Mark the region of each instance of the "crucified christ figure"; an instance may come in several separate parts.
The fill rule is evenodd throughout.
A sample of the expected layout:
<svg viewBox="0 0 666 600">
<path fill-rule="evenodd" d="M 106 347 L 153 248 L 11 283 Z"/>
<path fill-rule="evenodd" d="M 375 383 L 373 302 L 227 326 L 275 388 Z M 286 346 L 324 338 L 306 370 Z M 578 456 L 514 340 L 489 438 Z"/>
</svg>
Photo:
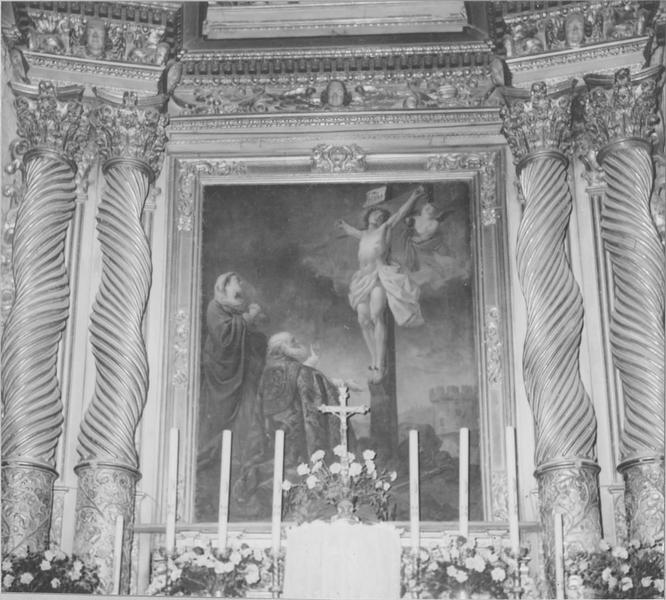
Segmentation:
<svg viewBox="0 0 666 600">
<path fill-rule="evenodd" d="M 424 193 L 422 186 L 418 186 L 410 195 L 406 202 L 393 214 L 385 208 L 370 208 L 364 216 L 365 228 L 361 230 L 354 228 L 343 220 L 337 221 L 336 225 L 348 235 L 359 240 L 358 254 L 359 270 L 354 273 L 350 282 L 349 299 L 352 308 L 356 310 L 363 337 L 371 356 L 370 381 L 377 384 L 386 375 L 386 357 L 387 333 L 385 313 L 388 306 L 399 326 L 412 327 L 423 325 L 423 320 L 419 303 L 419 288 L 401 268 L 398 264 L 391 261 L 390 254 L 391 230 L 410 212 L 419 196 Z"/>
</svg>

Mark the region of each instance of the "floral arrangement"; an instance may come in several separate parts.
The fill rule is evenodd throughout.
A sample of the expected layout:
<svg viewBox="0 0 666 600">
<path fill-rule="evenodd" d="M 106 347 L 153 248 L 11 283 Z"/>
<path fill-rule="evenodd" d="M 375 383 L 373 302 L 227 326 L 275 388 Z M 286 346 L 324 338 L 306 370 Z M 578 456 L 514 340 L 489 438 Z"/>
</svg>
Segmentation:
<svg viewBox="0 0 666 600">
<path fill-rule="evenodd" d="M 373 450 L 367 449 L 362 453 L 362 461 L 357 461 L 355 454 L 348 452 L 344 446 L 338 445 L 332 450 L 337 459 L 329 465 L 324 462 L 325 452 L 321 449 L 313 453 L 309 464 L 303 463 L 298 466 L 296 472 L 302 479 L 295 483 L 285 480 L 281 486 L 285 495 L 285 510 L 299 523 L 335 514 L 336 508 L 339 514 L 341 503 L 350 503 L 353 511 L 360 507 L 369 507 L 373 512 L 370 516 L 384 521 L 390 519 L 391 505 L 389 491 L 397 476 L 395 471 L 378 471 L 374 461 L 376 455 Z"/>
<path fill-rule="evenodd" d="M 244 544 L 237 548 L 228 548 L 220 550 L 211 547 L 203 548 L 198 546 L 183 552 L 170 559 L 162 549 L 159 553 L 161 568 L 156 569 L 156 573 L 146 593 L 150 595 L 244 597 L 249 589 L 270 586 L 273 568 L 273 561 L 269 550 L 254 549 Z"/>
<path fill-rule="evenodd" d="M 457 597 L 469 597 L 475 595 L 482 595 L 496 599 L 508 598 L 516 582 L 516 577 L 520 577 L 518 561 L 505 550 L 496 550 L 492 547 L 479 548 L 474 540 L 468 540 L 462 536 L 451 537 L 446 536 L 442 543 L 428 550 L 421 549 L 418 559 L 418 581 L 410 581 L 411 575 L 414 571 L 411 551 L 405 551 L 403 555 L 403 593 L 416 584 L 425 592 L 422 597 L 438 598 Z"/>
<path fill-rule="evenodd" d="M 587 597 L 591 590 L 597 598 L 664 598 L 664 542 L 653 546 L 643 546 L 636 539 L 625 546 L 612 546 L 602 539 L 597 550 L 590 552 L 579 552 L 567 557 L 564 565 L 568 576 L 568 586 L 571 597 L 580 591 L 580 597 Z"/>
<path fill-rule="evenodd" d="M 30 550 L 22 554 L 14 554 L 3 556 L 2 565 L 2 581 L 1 588 L 3 592 L 53 592 L 90 594 L 95 593 L 99 585 L 98 568 L 89 566 L 73 555 L 69 557 L 62 551 L 57 549 L 34 552 Z"/>
</svg>

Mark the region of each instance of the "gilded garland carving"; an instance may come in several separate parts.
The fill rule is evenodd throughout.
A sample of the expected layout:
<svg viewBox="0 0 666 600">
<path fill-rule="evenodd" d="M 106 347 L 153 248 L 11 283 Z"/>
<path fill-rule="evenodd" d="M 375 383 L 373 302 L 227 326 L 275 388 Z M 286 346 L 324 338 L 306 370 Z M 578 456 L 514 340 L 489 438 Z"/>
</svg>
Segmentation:
<svg viewBox="0 0 666 600">
<path fill-rule="evenodd" d="M 535 418 L 536 438 L 536 464 L 540 465 L 561 457 L 595 458 L 596 421 L 592 405 L 580 378 L 578 357 L 583 325 L 583 311 L 582 296 L 571 271 L 564 248 L 565 238 L 572 206 L 572 200 L 567 181 L 566 159 L 561 152 L 562 148 L 568 148 L 571 122 L 570 99 L 565 96 L 554 102 L 548 98 L 544 84 L 534 84 L 530 102 L 513 102 L 504 113 L 503 131 L 518 163 L 519 177 L 526 203 L 518 234 L 517 251 L 518 272 L 527 307 L 527 330 L 523 355 L 523 369 L 528 398 Z"/>
<path fill-rule="evenodd" d="M 24 552 L 29 548 L 33 550 L 40 550 L 48 547 L 53 499 L 53 483 L 56 477 L 55 471 L 32 464 L 4 459 L 2 467 L 2 544 L 3 554 L 20 553 Z"/>
<path fill-rule="evenodd" d="M 492 520 L 499 521 L 508 521 L 508 501 L 507 478 L 506 472 L 493 470 L 491 473 L 492 499 Z"/>
<path fill-rule="evenodd" d="M 547 576 L 550 582 L 554 582 L 555 565 L 554 524 L 554 513 L 561 513 L 563 517 L 564 540 L 565 552 L 574 552 L 580 550 L 592 551 L 597 548 L 601 537 L 601 525 L 598 480 L 599 466 L 588 461 L 580 461 L 574 464 L 564 462 L 539 469 L 536 474 L 538 480 L 540 503 L 540 518 L 543 530 L 542 536 Z"/>
<path fill-rule="evenodd" d="M 448 153 L 429 156 L 426 161 L 425 169 L 431 171 L 443 171 L 472 170 L 480 172 L 481 212 L 481 219 L 484 226 L 494 225 L 499 217 L 499 207 L 497 203 L 496 182 L 496 176 L 499 157 L 499 152 L 488 152 L 484 153 Z"/>
<path fill-rule="evenodd" d="M 366 170 L 366 154 L 358 145 L 354 144 L 346 146 L 327 144 L 319 144 L 312 151 L 310 162 L 312 172 L 317 173 L 337 173 L 362 172 Z"/>
<path fill-rule="evenodd" d="M 498 307 L 494 306 L 486 307 L 485 316 L 484 341 L 486 353 L 486 375 L 487 379 L 490 384 L 497 384 L 501 383 L 503 377 L 502 356 L 501 323 L 501 315 Z"/>
<path fill-rule="evenodd" d="M 111 594 L 113 585 L 113 555 L 116 519 L 120 514 L 124 519 L 123 555 L 120 590 L 121 595 L 129 593 L 129 584 L 134 517 L 134 508 L 137 473 L 133 471 L 108 465 L 86 464 L 76 468 L 79 479 L 76 502 L 76 524 L 74 546 L 74 553 L 83 559 L 98 565 L 101 583 L 100 592 L 104 594 Z"/>
<path fill-rule="evenodd" d="M 180 309 L 175 313 L 174 324 L 175 331 L 174 335 L 173 352 L 172 385 L 179 387 L 185 387 L 189 380 L 189 335 L 190 331 L 189 322 L 189 313 L 184 309 Z"/>
<path fill-rule="evenodd" d="M 193 224 L 193 215 L 195 195 L 201 175 L 212 176 L 246 175 L 248 170 L 247 164 L 241 161 L 214 160 L 194 161 L 178 160 L 177 165 L 177 174 L 178 197 L 177 201 L 178 219 L 177 225 L 178 231 L 191 231 Z"/>
<path fill-rule="evenodd" d="M 620 470 L 624 473 L 625 483 L 625 500 L 626 514 L 630 539 L 637 539 L 646 544 L 650 545 L 664 538 L 664 465 L 663 456 L 657 459 L 621 466 Z"/>
</svg>

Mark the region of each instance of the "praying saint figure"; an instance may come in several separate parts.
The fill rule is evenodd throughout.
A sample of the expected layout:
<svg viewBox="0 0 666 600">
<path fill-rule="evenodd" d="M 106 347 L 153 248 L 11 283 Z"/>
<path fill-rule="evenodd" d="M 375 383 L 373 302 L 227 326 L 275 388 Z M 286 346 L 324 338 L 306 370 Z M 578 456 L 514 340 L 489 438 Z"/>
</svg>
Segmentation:
<svg viewBox="0 0 666 600">
<path fill-rule="evenodd" d="M 406 202 L 393 214 L 385 208 L 372 207 L 366 213 L 364 219 L 366 227 L 360 231 L 342 220 L 337 221 L 336 225 L 346 234 L 359 240 L 358 254 L 359 268 L 352 277 L 348 296 L 351 307 L 356 310 L 363 337 L 369 351 L 372 363 L 369 367 L 371 371 L 370 382 L 379 383 L 386 374 L 387 332 L 385 313 L 388 306 L 397 324 L 406 327 L 417 327 L 424 323 L 419 302 L 420 289 L 390 256 L 391 233 L 393 229 L 412 209 L 418 198 L 425 193 L 420 185 L 410 195 Z"/>
</svg>

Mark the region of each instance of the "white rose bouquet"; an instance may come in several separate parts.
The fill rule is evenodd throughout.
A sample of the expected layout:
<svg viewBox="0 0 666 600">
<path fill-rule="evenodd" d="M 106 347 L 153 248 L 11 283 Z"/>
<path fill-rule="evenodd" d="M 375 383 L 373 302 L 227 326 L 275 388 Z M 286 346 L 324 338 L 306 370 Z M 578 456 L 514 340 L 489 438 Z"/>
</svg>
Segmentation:
<svg viewBox="0 0 666 600">
<path fill-rule="evenodd" d="M 362 507 L 369 508 L 371 517 L 380 520 L 388 520 L 391 515 L 390 489 L 397 476 L 395 471 L 378 471 L 375 462 L 375 451 L 366 449 L 359 458 L 340 445 L 333 449 L 334 459 L 328 464 L 324 462 L 325 453 L 322 449 L 314 452 L 309 463 L 303 463 L 298 466 L 296 471 L 301 480 L 294 482 L 285 479 L 282 486 L 285 497 L 284 505 L 288 516 L 292 516 L 298 522 L 308 521 L 335 514 L 337 508 L 344 502 L 350 503 L 353 512 Z"/>
</svg>

